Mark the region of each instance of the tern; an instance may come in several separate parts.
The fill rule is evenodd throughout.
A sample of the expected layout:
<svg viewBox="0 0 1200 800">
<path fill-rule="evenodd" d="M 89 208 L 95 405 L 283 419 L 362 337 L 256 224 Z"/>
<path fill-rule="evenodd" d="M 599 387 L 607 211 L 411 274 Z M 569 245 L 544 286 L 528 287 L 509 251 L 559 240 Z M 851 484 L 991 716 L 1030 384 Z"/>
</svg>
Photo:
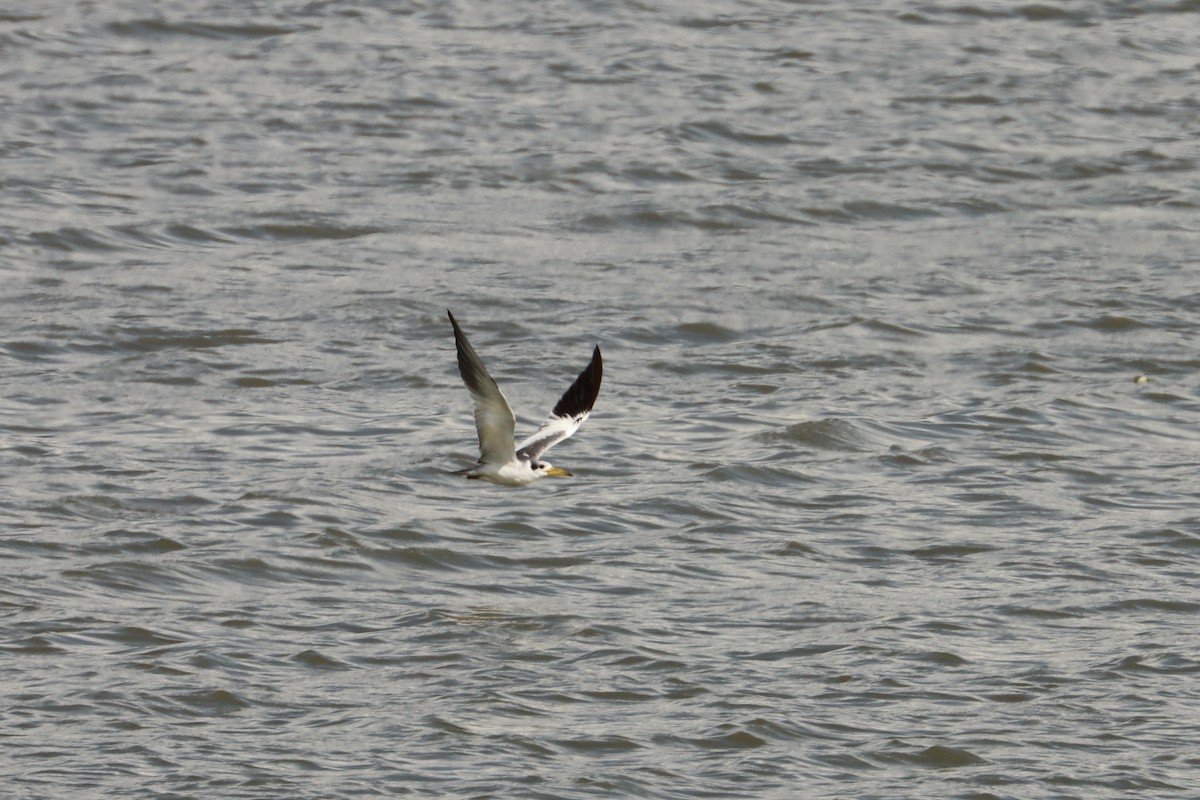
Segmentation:
<svg viewBox="0 0 1200 800">
<path fill-rule="evenodd" d="M 459 371 L 474 401 L 474 416 L 480 447 L 478 464 L 457 473 L 473 479 L 482 479 L 498 485 L 522 486 L 547 476 L 574 476 L 570 472 L 540 459 L 550 448 L 571 436 L 589 416 L 599 392 L 602 378 L 602 361 L 599 346 L 595 348 L 590 362 L 557 402 L 549 416 L 536 432 L 519 444 L 515 443 L 515 417 L 507 400 L 473 348 L 449 309 L 448 315 L 454 331 Z"/>
</svg>

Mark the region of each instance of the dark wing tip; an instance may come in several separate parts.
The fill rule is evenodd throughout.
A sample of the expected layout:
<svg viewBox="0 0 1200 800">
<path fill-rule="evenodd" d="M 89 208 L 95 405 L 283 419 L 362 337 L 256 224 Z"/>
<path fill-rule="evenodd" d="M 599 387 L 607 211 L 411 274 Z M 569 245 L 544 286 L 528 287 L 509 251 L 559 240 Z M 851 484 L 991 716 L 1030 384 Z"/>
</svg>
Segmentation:
<svg viewBox="0 0 1200 800">
<path fill-rule="evenodd" d="M 452 325 L 455 337 L 456 347 L 460 353 L 465 349 L 471 350 L 470 346 L 465 334 L 457 321 L 451 312 L 447 310 L 448 317 Z"/>
<path fill-rule="evenodd" d="M 552 411 L 555 417 L 573 417 L 590 412 L 598 396 L 603 376 L 603 366 L 599 347 L 596 345 L 590 362 L 560 399 Z"/>
<path fill-rule="evenodd" d="M 460 375 L 470 391 L 483 394 L 488 383 L 495 385 L 494 381 L 488 373 L 481 360 L 472 347 L 452 313 L 448 310 L 448 315 L 454 330 L 457 359 Z"/>
</svg>

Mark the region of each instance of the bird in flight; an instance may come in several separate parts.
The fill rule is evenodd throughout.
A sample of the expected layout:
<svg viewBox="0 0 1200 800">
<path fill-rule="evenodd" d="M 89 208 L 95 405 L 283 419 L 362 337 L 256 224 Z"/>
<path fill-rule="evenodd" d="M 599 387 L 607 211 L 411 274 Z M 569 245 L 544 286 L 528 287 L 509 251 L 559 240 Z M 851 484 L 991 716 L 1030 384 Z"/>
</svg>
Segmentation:
<svg viewBox="0 0 1200 800">
<path fill-rule="evenodd" d="M 459 371 L 474 401 L 474 415 L 480 449 L 480 459 L 474 466 L 457 472 L 469 478 L 485 480 L 499 485 L 522 486 L 547 476 L 573 476 L 570 472 L 540 459 L 550 448 L 571 436 L 589 416 L 599 392 L 602 378 L 602 362 L 599 346 L 595 348 L 590 362 L 558 401 L 550 415 L 536 432 L 519 444 L 515 443 L 515 416 L 502 392 L 471 345 L 452 313 L 447 312 L 454 331 Z"/>
</svg>

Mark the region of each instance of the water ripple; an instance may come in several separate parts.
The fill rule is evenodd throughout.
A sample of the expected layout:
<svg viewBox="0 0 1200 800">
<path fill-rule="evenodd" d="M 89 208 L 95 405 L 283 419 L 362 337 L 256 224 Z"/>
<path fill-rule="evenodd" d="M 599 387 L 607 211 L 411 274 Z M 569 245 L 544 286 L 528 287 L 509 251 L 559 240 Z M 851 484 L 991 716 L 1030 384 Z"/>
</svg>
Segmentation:
<svg viewBox="0 0 1200 800">
<path fill-rule="evenodd" d="M 17 797 L 93 798 L 152 784 L 162 796 L 785 797 L 983 796 L 1155 797 L 1184 791 L 1194 770 L 1197 539 L 1195 206 L 1195 47 L 1189 3 L 1060 6 L 928 3 L 910 8 L 598 4 L 244 7 L 222 1 L 196 8 L 51 2 L 44 13 L 0 15 L 6 67 L 1 218 L 0 562 L 0 665 L 8 681 L 3 785 Z M 476 319 L 475 342 L 530 432 L 573 376 L 571 354 L 603 348 L 606 386 L 588 423 L 552 454 L 578 476 L 511 491 L 454 477 L 476 454 L 470 401 L 457 374 L 445 307 Z"/>
</svg>

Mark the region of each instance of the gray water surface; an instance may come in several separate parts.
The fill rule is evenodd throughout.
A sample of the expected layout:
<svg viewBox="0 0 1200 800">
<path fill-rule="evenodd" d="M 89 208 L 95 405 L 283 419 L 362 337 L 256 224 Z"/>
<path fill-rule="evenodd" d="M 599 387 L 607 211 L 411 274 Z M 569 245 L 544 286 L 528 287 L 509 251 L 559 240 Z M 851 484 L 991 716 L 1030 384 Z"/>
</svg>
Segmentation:
<svg viewBox="0 0 1200 800">
<path fill-rule="evenodd" d="M 0 16 L 0 168 L 0 780 L 10 798 L 634 797 L 639 798 L 1192 798 L 1200 785 L 1200 482 L 1198 153 L 1200 22 L 1193 3 L 703 3 L 49 2 Z M 447 308 L 455 311 L 529 432 L 600 345 L 606 382 L 592 418 L 551 456 L 578 476 L 511 490 L 449 475 L 477 457 L 470 400 L 457 374 Z"/>
</svg>

